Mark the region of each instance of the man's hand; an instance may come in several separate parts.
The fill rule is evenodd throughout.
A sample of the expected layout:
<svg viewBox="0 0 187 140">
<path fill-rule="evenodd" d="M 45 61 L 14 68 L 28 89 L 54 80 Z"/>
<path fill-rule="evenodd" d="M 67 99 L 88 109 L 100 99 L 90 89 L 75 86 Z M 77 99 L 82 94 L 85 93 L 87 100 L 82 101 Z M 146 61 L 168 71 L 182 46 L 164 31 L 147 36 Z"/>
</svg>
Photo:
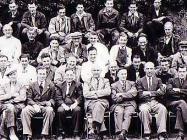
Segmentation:
<svg viewBox="0 0 187 140">
<path fill-rule="evenodd" d="M 37 29 L 37 33 L 40 34 L 44 33 L 43 32 L 43 30 L 39 29 Z"/>
<path fill-rule="evenodd" d="M 149 91 L 143 91 L 143 95 L 146 96 L 151 96 L 151 92 Z"/>
<path fill-rule="evenodd" d="M 180 92 L 180 89 L 178 88 L 174 88 L 172 89 L 176 92 Z"/>
<path fill-rule="evenodd" d="M 37 112 L 35 113 L 39 113 L 41 110 L 39 105 L 35 104 L 34 106 L 33 104 L 34 110 Z"/>
<path fill-rule="evenodd" d="M 75 103 L 74 103 L 70 106 L 70 110 L 72 110 L 78 106 L 78 102 L 76 100 Z"/>
<path fill-rule="evenodd" d="M 133 33 L 131 32 L 127 32 L 127 34 L 129 37 L 133 37 Z"/>
<path fill-rule="evenodd" d="M 70 109 L 70 107 L 65 104 L 60 105 L 66 110 L 64 111 L 69 111 Z"/>
</svg>

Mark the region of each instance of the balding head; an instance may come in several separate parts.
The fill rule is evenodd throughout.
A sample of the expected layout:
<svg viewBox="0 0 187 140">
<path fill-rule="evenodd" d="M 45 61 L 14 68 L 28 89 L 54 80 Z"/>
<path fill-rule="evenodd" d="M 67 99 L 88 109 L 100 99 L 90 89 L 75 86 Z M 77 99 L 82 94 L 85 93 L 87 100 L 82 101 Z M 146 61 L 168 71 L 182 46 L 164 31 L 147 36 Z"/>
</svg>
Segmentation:
<svg viewBox="0 0 187 140">
<path fill-rule="evenodd" d="M 154 76 L 155 70 L 154 63 L 150 62 L 146 62 L 148 63 L 145 63 L 144 70 L 146 74 L 146 76 L 150 77 Z"/>
<path fill-rule="evenodd" d="M 173 23 L 171 22 L 166 22 L 164 25 L 164 29 L 166 36 L 171 36 L 173 31 Z"/>
</svg>

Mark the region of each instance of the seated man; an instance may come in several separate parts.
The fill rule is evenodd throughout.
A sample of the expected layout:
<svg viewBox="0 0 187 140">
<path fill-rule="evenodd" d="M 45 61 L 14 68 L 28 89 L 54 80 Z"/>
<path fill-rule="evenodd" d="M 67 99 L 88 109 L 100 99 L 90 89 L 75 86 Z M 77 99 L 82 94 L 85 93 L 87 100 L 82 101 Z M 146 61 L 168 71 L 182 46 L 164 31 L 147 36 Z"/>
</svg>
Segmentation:
<svg viewBox="0 0 187 140">
<path fill-rule="evenodd" d="M 167 59 L 161 59 L 160 62 L 160 67 L 159 65 L 155 72 L 156 76 L 161 79 L 163 84 L 167 84 L 167 83 L 170 78 L 174 78 L 175 77 L 177 72 L 176 69 L 172 68 L 170 68 L 170 61 Z"/>
<path fill-rule="evenodd" d="M 13 30 L 13 36 L 17 37 L 18 39 L 19 37 L 19 36 L 21 25 L 21 21 L 22 15 L 20 11 L 19 12 L 18 4 L 13 0 L 12 0 L 9 2 L 8 9 L 9 10 L 5 10 L 2 14 L 2 16 L 1 21 L 2 25 L 8 24 L 12 26 Z"/>
<path fill-rule="evenodd" d="M 21 54 L 22 45 L 21 44 L 20 40 L 16 38 L 12 35 L 13 31 L 12 27 L 10 26 L 12 25 L 7 24 L 3 26 L 3 33 L 4 35 L 0 37 L 0 54 L 5 55 L 8 57 L 8 61 L 9 61 L 11 65 L 12 62 L 17 63 Z"/>
<path fill-rule="evenodd" d="M 164 29 L 165 35 L 163 37 L 159 38 L 157 49 L 158 53 L 158 57 L 169 57 L 173 58 L 173 55 L 177 53 L 179 50 L 179 46 L 180 38 L 179 36 L 174 34 L 173 31 L 173 23 L 171 22 L 166 22 L 164 25 Z"/>
<path fill-rule="evenodd" d="M 81 69 L 81 78 L 83 81 L 84 82 L 88 80 L 92 77 L 92 71 L 91 73 L 92 66 L 96 64 L 100 66 L 102 70 L 101 71 L 101 75 L 99 76 L 104 77 L 106 73 L 108 70 L 106 66 L 104 65 L 103 64 L 100 59 L 100 61 L 98 61 L 96 60 L 97 56 L 97 51 L 95 47 L 90 47 L 88 50 L 88 61 L 83 63 Z"/>
<path fill-rule="evenodd" d="M 150 124 L 152 123 L 152 119 L 151 112 L 155 113 L 156 120 L 156 124 L 158 129 L 157 131 L 159 140 L 165 140 L 166 136 L 166 126 L 167 114 L 167 110 L 165 106 L 163 104 L 159 103 L 159 97 L 162 97 L 164 94 L 164 87 L 163 87 L 161 79 L 157 78 L 154 73 L 154 64 L 151 62 L 147 62 L 145 65 L 144 70 L 146 74 L 145 76 L 137 80 L 137 87 L 139 100 L 139 106 L 140 114 L 139 112 L 140 119 L 143 125 L 144 130 L 144 134 L 145 140 L 149 140 L 150 139 L 151 129 Z"/>
<path fill-rule="evenodd" d="M 109 101 L 107 100 L 107 96 L 110 96 L 111 92 L 109 80 L 104 78 L 100 76 L 101 74 L 101 68 L 97 65 L 93 65 L 91 70 L 92 72 L 92 76 L 88 81 L 84 82 L 83 91 L 83 95 L 85 99 L 85 110 L 86 112 L 90 112 L 92 115 L 92 125 L 94 132 L 97 135 L 96 140 L 102 140 L 102 132 L 106 130 L 106 128 L 104 124 L 104 115 L 105 111 L 109 108 Z"/>
<path fill-rule="evenodd" d="M 61 63 L 65 63 L 65 50 L 60 44 L 60 42 L 58 38 L 56 37 L 51 37 L 49 41 L 50 42 L 48 47 L 44 48 L 40 51 L 38 56 L 37 58 L 37 62 L 40 63 L 41 63 L 41 55 L 44 53 L 48 53 L 50 56 L 52 60 L 51 63 L 51 65 L 58 67 L 59 67 Z"/>
<path fill-rule="evenodd" d="M 144 64 L 143 64 L 139 55 L 134 55 L 132 58 L 132 63 L 127 69 L 127 80 L 134 81 L 134 82 L 138 79 L 143 77 L 144 76 L 145 76 L 144 68 Z"/>
<path fill-rule="evenodd" d="M 3 140 L 7 140 L 9 136 L 9 139 L 12 140 L 18 140 L 18 136 L 17 138 L 15 131 L 16 125 L 16 119 L 17 115 L 21 113 L 21 110 L 25 107 L 26 95 L 26 89 L 22 84 L 21 85 L 17 79 L 17 72 L 16 68 L 11 68 L 6 74 L 9 80 L 10 81 L 1 86 L 0 91 L 0 104 L 1 116 L 0 135 L 0 139 Z"/>
<path fill-rule="evenodd" d="M 89 34 L 90 32 L 95 30 L 95 24 L 91 14 L 84 11 L 84 7 L 83 3 L 79 1 L 78 3 L 77 1 L 76 12 L 77 13 L 72 14 L 71 17 L 71 32 L 81 32 L 83 35 L 83 43 L 86 44 L 87 44 L 87 39 L 89 36 Z"/>
<path fill-rule="evenodd" d="M 20 83 L 28 88 L 30 84 L 37 81 L 37 79 L 36 68 L 30 65 L 29 62 L 29 55 L 27 54 L 22 54 L 20 57 L 20 62 L 17 66 L 16 69 L 17 67 L 17 79 Z"/>
<path fill-rule="evenodd" d="M 132 49 L 126 46 L 128 39 L 126 34 L 125 33 L 121 33 L 118 40 L 118 44 L 113 46 L 112 47 L 110 51 L 110 60 L 115 61 L 117 61 L 119 67 L 127 68 L 127 67 L 131 65 L 131 61 Z"/>
<path fill-rule="evenodd" d="M 131 121 L 131 117 L 133 112 L 134 113 L 136 108 L 136 104 L 135 99 L 137 94 L 137 90 L 135 86 L 135 82 L 130 81 L 126 80 L 127 76 L 127 70 L 125 69 L 120 69 L 118 72 L 119 81 L 116 82 L 111 85 L 112 92 L 111 97 L 112 95 L 113 104 L 115 104 L 111 107 L 114 112 L 115 127 L 116 135 L 118 135 L 118 140 L 126 140 L 127 134 Z"/>
<path fill-rule="evenodd" d="M 119 77 L 118 79 L 117 73 L 119 69 L 119 67 L 116 61 L 110 61 L 109 66 L 109 71 L 105 74 L 105 78 L 108 79 L 109 79 L 110 85 L 118 81 Z"/>
<path fill-rule="evenodd" d="M 65 47 L 65 52 L 67 57 L 69 53 L 72 53 L 78 56 L 77 62 L 81 65 L 82 63 L 87 61 L 87 50 L 85 45 L 83 44 L 82 43 L 82 33 L 80 32 L 73 32 L 75 33 L 71 33 L 70 35 L 72 39 L 71 42 L 63 46 L 64 49 Z"/>
<path fill-rule="evenodd" d="M 30 56 L 30 62 L 28 62 L 34 66 L 37 66 L 37 58 L 40 52 L 44 47 L 44 46 L 41 42 L 36 40 L 37 32 L 34 28 L 29 28 L 27 32 L 28 41 L 24 43 L 23 42 L 22 49 L 22 53 L 27 54 L 31 55 Z"/>
<path fill-rule="evenodd" d="M 159 65 L 158 64 L 157 60 L 158 56 L 157 52 L 150 46 L 149 46 L 147 38 L 147 35 L 146 35 L 142 33 L 138 38 L 138 46 L 134 48 L 133 47 L 132 54 L 132 58 L 135 55 L 139 55 L 142 61 L 142 63 L 145 63 L 149 61 L 153 62 L 155 65 Z"/>
<path fill-rule="evenodd" d="M 77 58 L 76 56 L 72 54 L 73 55 L 70 55 L 67 59 L 67 63 L 63 65 L 62 65 L 56 69 L 54 78 L 54 82 L 58 84 L 62 83 L 63 81 L 64 83 L 65 73 L 66 69 L 72 69 L 74 71 L 75 75 L 75 79 L 73 79 L 77 82 L 80 82 L 81 66 L 79 65 L 77 65 Z"/>
<path fill-rule="evenodd" d="M 167 107 L 172 110 L 172 111 L 176 113 L 176 119 L 175 128 L 178 132 L 178 135 L 176 140 L 184 140 L 184 123 L 187 124 L 187 105 L 186 101 L 187 93 L 187 79 L 186 81 L 187 70 L 185 66 L 180 66 L 178 69 L 178 76 L 177 78 L 173 78 L 169 79 L 167 87 L 167 100 L 166 98 L 167 103 Z"/>
<path fill-rule="evenodd" d="M 137 8 L 136 1 L 132 0 L 130 3 L 128 9 L 130 10 L 126 13 L 125 13 L 122 15 L 119 27 L 121 31 L 121 32 L 125 32 L 128 36 L 129 39 L 128 44 L 128 45 L 132 47 L 138 45 L 136 44 L 138 35 L 142 32 L 143 28 L 144 21 L 144 17 L 141 13 L 137 12 Z"/>
<path fill-rule="evenodd" d="M 45 67 L 46 69 L 46 80 L 53 81 L 54 81 L 54 77 L 56 69 L 57 68 L 51 65 L 51 60 L 52 62 L 50 55 L 47 53 L 43 53 L 41 56 L 41 66 Z"/>
<path fill-rule="evenodd" d="M 57 11 L 57 16 L 52 18 L 50 21 L 48 29 L 50 34 L 50 37 L 55 36 L 59 38 L 60 42 L 60 44 L 63 44 L 65 39 L 65 36 L 69 34 L 70 32 L 71 26 L 70 22 L 70 18 L 64 15 L 66 15 L 66 9 L 63 5 L 59 5 Z"/>
<path fill-rule="evenodd" d="M 46 25 L 47 23 L 46 18 L 44 14 L 36 10 L 38 9 L 37 5 L 34 1 L 30 1 L 29 3 L 28 1 L 28 11 L 26 11 L 23 15 L 21 23 L 21 24 L 23 28 L 22 33 L 24 36 L 29 28 L 33 28 L 37 30 L 37 33 L 40 38 L 41 39 L 43 40 L 41 41 L 45 41 L 41 43 L 47 44 L 47 40 L 49 37 L 49 33 L 50 32 L 46 31 Z"/>
<path fill-rule="evenodd" d="M 177 68 L 181 65 L 183 65 L 187 66 L 187 41 L 181 41 L 179 44 L 179 52 L 177 52 L 177 53 L 173 55 L 173 58 L 171 66 L 172 68 L 179 69 Z"/>
<path fill-rule="evenodd" d="M 75 81 L 75 74 L 73 70 L 71 69 L 66 69 L 65 72 L 64 81 L 61 83 L 56 85 L 56 96 L 55 96 L 57 104 L 58 109 L 57 110 L 59 121 L 59 129 L 62 129 L 63 132 L 67 126 L 65 126 L 66 118 L 67 115 L 71 115 L 72 117 L 72 124 L 70 125 L 74 125 L 70 128 L 73 128 L 73 132 L 75 137 L 75 140 L 80 140 L 79 133 L 80 133 L 81 115 L 81 105 L 83 100 L 82 91 L 83 93 L 81 84 Z M 62 131 L 61 133 L 63 133 Z"/>
<path fill-rule="evenodd" d="M 113 8 L 114 4 L 113 0 L 106 0 L 105 5 L 105 7 L 99 11 L 98 16 L 98 24 L 97 22 L 98 32 L 100 37 L 105 44 L 106 45 L 110 44 L 108 49 L 110 50 L 111 46 L 115 44 L 119 35 L 118 27 L 119 19 L 119 12 Z"/>
<path fill-rule="evenodd" d="M 27 105 L 22 111 L 21 115 L 21 119 L 23 126 L 23 134 L 25 138 L 26 136 L 26 140 L 31 140 L 32 136 L 31 122 L 31 118 L 36 114 L 40 114 L 40 112 L 43 116 L 44 117 L 43 122 L 42 132 L 41 133 L 44 140 L 49 134 L 49 130 L 52 125 L 53 119 L 55 115 L 53 108 L 55 104 L 54 99 L 55 89 L 54 84 L 46 79 L 47 75 L 47 71 L 46 68 L 42 67 L 38 67 L 37 70 L 37 81 L 31 84 L 27 92 Z"/>
</svg>

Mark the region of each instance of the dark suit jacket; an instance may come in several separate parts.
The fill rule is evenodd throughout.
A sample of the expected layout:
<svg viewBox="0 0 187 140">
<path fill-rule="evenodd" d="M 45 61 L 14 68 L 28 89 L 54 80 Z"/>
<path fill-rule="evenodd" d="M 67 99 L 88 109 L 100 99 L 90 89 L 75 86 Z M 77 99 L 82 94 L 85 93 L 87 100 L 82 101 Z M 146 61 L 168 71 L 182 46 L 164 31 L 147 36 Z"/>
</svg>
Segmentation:
<svg viewBox="0 0 187 140">
<path fill-rule="evenodd" d="M 112 105 L 111 110 L 114 110 L 116 106 L 120 104 L 123 105 L 131 105 L 135 108 L 136 108 L 136 104 L 135 99 L 137 95 L 137 90 L 135 86 L 135 83 L 132 81 L 128 81 L 128 80 L 126 81 L 125 90 L 123 89 L 123 85 L 119 82 L 121 81 L 118 81 L 112 84 L 111 86 L 112 92 L 111 96 L 113 101 L 113 107 Z M 117 96 L 118 93 L 123 93 L 123 95 L 118 97 Z"/>
<path fill-rule="evenodd" d="M 83 59 L 83 62 L 86 62 L 87 60 L 87 49 L 85 45 L 81 44 L 80 44 L 77 50 L 76 54 L 79 58 Z M 73 50 L 74 52 L 73 47 L 74 49 L 73 43 L 69 43 L 71 44 L 68 44 L 64 46 L 65 50 L 65 54 L 67 57 L 69 53 L 74 53 Z"/>
<path fill-rule="evenodd" d="M 86 13 L 83 17 L 83 25 L 85 26 L 86 30 L 86 32 L 95 30 L 95 26 L 94 21 L 91 14 L 90 13 Z M 73 15 L 72 13 L 71 20 L 71 32 L 76 32 L 76 31 L 80 32 L 84 32 L 82 31 L 78 28 L 79 26 L 79 22 L 80 24 L 78 16 L 77 16 L 75 12 Z"/>
<path fill-rule="evenodd" d="M 162 97 L 165 93 L 163 88 L 161 79 L 157 78 L 156 76 L 152 77 L 152 84 L 151 89 L 150 93 L 151 91 L 151 96 L 147 95 L 145 96 L 143 93 L 143 91 L 149 91 L 148 86 L 147 80 L 146 76 L 143 77 L 137 80 L 137 84 L 136 82 L 138 92 L 139 102 L 140 103 L 144 103 L 150 101 L 154 99 L 158 100 L 161 95 Z"/>
<path fill-rule="evenodd" d="M 35 20 L 36 26 L 37 27 L 40 29 L 45 29 L 47 24 L 47 22 L 46 18 L 44 14 L 38 11 L 37 10 L 35 18 L 36 22 Z M 28 11 L 24 13 L 23 16 L 21 23 L 23 23 L 27 25 L 28 26 L 34 27 L 33 26 L 31 15 L 29 11 Z"/>
<path fill-rule="evenodd" d="M 131 81 L 136 81 L 137 80 L 135 67 L 132 65 L 134 64 L 130 65 L 128 69 L 127 70 L 127 79 Z M 141 79 L 144 75 L 145 77 L 144 67 L 143 63 L 142 65 L 141 63 L 138 70 L 139 74 L 139 76 Z"/>
<path fill-rule="evenodd" d="M 145 56 L 144 54 L 142 50 L 141 50 L 139 46 L 138 46 L 132 50 L 132 59 L 134 55 L 140 55 L 141 61 L 145 61 L 146 62 L 150 61 L 154 63 L 156 65 L 157 65 L 157 61 L 158 55 L 156 51 L 151 47 L 146 46 L 148 47 L 147 48 L 145 52 Z"/>
<path fill-rule="evenodd" d="M 169 102 L 178 100 L 182 99 L 186 99 L 187 95 L 187 80 L 185 80 L 183 84 L 181 84 L 179 78 L 173 78 L 169 79 L 167 86 L 167 95 L 166 93 L 167 97 L 166 95 L 167 100 L 166 100 L 169 104 Z M 174 88 L 179 88 L 180 90 L 180 92 L 176 92 L 172 89 Z"/>
<path fill-rule="evenodd" d="M 128 16 L 128 13 L 124 13 L 121 18 L 121 21 L 119 27 L 122 32 L 127 32 L 125 33 L 130 32 L 134 33 L 138 32 L 140 33 L 142 31 L 144 22 L 144 18 L 143 14 L 139 13 L 138 14 L 139 17 L 135 17 L 135 23 L 133 26 L 131 23 L 131 17 Z"/>
<path fill-rule="evenodd" d="M 30 105 L 38 104 L 39 105 L 44 106 L 47 104 L 44 102 L 49 101 L 50 101 L 53 106 L 55 105 L 54 97 L 55 93 L 55 88 L 53 83 L 48 81 L 47 82 L 46 80 L 45 85 L 43 89 L 43 91 L 44 92 L 40 93 L 40 90 L 38 82 L 35 82 L 30 85 L 29 88 L 27 92 L 27 104 Z"/>
<path fill-rule="evenodd" d="M 113 84 L 113 83 L 118 81 L 120 79 L 117 77 L 117 73 L 116 76 L 115 81 L 111 76 L 110 71 L 109 71 L 105 74 L 105 78 L 109 79 L 110 85 Z"/>
<path fill-rule="evenodd" d="M 77 83 L 74 81 L 73 81 L 70 87 L 69 92 L 69 98 L 71 99 L 72 105 L 75 101 L 76 99 L 77 101 L 80 106 L 83 102 L 83 91 L 81 83 Z M 68 104 L 66 101 L 67 94 L 66 96 L 67 87 L 67 83 L 65 80 L 63 83 L 59 84 L 56 85 L 56 94 L 55 98 L 56 100 L 57 106 L 61 106 L 62 103 L 67 104 L 69 105 L 69 101 Z"/>
<path fill-rule="evenodd" d="M 3 25 L 7 24 L 12 21 L 14 26 L 14 23 L 16 26 L 17 23 L 21 23 L 22 15 L 19 10 L 18 12 L 17 10 L 17 14 L 16 12 L 15 17 L 12 17 L 12 13 L 10 11 L 6 11 L 2 14 L 3 16 L 1 18 L 1 22 Z"/>
</svg>

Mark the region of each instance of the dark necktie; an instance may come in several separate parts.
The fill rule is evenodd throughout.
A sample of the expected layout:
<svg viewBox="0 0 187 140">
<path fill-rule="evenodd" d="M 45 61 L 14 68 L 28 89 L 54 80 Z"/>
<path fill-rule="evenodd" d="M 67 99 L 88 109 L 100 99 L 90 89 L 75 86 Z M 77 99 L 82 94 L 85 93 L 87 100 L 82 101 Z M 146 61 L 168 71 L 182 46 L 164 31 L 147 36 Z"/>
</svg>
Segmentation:
<svg viewBox="0 0 187 140">
<path fill-rule="evenodd" d="M 123 86 L 122 87 L 123 91 L 126 91 L 126 82 L 123 82 Z"/>
<path fill-rule="evenodd" d="M 182 84 L 183 86 L 184 80 L 185 79 L 180 79 L 181 86 Z"/>
<path fill-rule="evenodd" d="M 131 16 L 131 22 L 133 26 L 135 23 L 135 15 L 133 13 Z"/>
<path fill-rule="evenodd" d="M 41 94 L 43 91 L 43 82 L 41 82 L 39 86 L 40 92 Z"/>
</svg>

